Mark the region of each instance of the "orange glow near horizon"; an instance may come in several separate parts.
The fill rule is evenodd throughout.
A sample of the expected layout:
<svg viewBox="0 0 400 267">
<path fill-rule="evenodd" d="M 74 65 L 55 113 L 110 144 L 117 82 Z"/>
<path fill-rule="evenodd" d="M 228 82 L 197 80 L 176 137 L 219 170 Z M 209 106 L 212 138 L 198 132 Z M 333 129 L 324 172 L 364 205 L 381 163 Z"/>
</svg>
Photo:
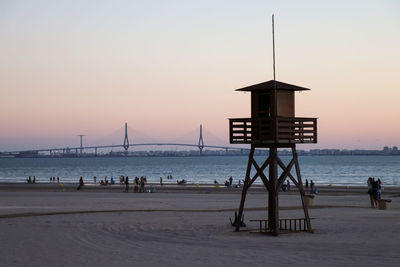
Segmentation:
<svg viewBox="0 0 400 267">
<path fill-rule="evenodd" d="M 49 144 L 65 144 L 77 143 L 76 134 L 87 134 L 87 142 L 101 138 L 122 127 L 124 123 L 156 140 L 172 140 L 193 130 L 201 124 L 216 137 L 228 143 L 228 118 L 250 116 L 250 95 L 233 91 L 238 88 L 272 79 L 271 30 L 268 14 L 276 13 L 277 80 L 310 88 L 311 91 L 296 94 L 296 116 L 318 117 L 318 144 L 306 148 L 345 148 L 380 149 L 384 146 L 400 145 L 399 101 L 400 43 L 398 14 L 400 7 L 395 1 L 382 2 L 366 1 L 350 4 L 338 3 L 325 6 L 317 1 L 308 1 L 304 4 L 238 3 L 205 1 L 195 4 L 182 1 L 173 1 L 168 4 L 158 0 L 156 9 L 149 3 L 120 3 L 124 8 L 117 8 L 106 1 L 100 1 L 94 10 L 87 4 L 70 3 L 66 1 L 44 2 L 39 5 L 26 1 L 15 3 L 0 4 L 0 33 L 2 37 L 0 71 L 0 151 Z"/>
</svg>

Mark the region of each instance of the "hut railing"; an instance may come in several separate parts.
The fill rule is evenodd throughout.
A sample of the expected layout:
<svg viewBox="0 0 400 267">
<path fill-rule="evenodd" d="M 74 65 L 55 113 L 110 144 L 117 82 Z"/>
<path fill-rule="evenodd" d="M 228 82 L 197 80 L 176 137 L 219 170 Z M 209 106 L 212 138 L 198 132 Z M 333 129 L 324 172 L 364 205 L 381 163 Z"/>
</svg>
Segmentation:
<svg viewBox="0 0 400 267">
<path fill-rule="evenodd" d="M 255 119 L 249 118 L 241 118 L 229 119 L 230 127 L 230 144 L 258 144 L 281 143 L 281 144 L 288 143 L 317 143 L 317 118 L 283 117 L 276 117 L 275 126 L 272 118 L 259 118 Z"/>
</svg>

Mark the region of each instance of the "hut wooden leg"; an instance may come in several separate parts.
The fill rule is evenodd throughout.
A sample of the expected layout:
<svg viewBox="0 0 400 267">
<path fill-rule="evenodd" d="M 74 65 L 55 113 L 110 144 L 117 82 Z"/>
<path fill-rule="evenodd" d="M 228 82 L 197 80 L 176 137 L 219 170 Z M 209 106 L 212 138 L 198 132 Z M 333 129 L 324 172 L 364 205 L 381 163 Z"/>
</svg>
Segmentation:
<svg viewBox="0 0 400 267">
<path fill-rule="evenodd" d="M 278 183 L 277 170 L 277 147 L 270 147 L 270 153 L 271 161 L 269 167 L 269 188 L 267 187 L 269 192 L 268 211 L 268 219 L 270 223 L 270 230 L 273 235 L 279 235 L 279 217 L 278 200 L 277 181 Z"/>
<path fill-rule="evenodd" d="M 238 222 L 235 229 L 236 232 L 240 230 L 240 224 L 243 214 L 244 204 L 248 188 L 249 188 L 251 184 L 250 179 L 250 174 L 252 166 L 254 151 L 255 150 L 254 147 L 251 147 L 251 150 L 250 150 L 248 163 L 246 173 L 244 184 L 242 191 L 242 193 L 240 205 L 238 213 Z"/>
<path fill-rule="evenodd" d="M 292 149 L 292 153 L 295 160 L 295 164 L 296 174 L 298 182 L 298 187 L 301 197 L 302 204 L 306 221 L 307 227 L 309 232 L 313 232 L 311 225 L 308 209 L 307 205 L 305 205 L 304 196 L 305 196 L 305 192 L 303 187 L 301 175 L 300 170 L 297 153 L 295 146 L 293 146 Z"/>
</svg>

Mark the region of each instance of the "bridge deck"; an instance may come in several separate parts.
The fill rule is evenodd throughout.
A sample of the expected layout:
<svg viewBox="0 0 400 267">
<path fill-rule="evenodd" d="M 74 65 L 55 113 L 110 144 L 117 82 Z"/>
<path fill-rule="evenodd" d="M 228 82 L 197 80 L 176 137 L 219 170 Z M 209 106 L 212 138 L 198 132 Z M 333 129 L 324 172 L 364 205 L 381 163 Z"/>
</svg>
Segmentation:
<svg viewBox="0 0 400 267">
<path fill-rule="evenodd" d="M 91 149 L 91 150 L 111 148 L 125 148 L 124 144 L 119 145 L 106 145 L 94 146 L 76 147 L 68 148 L 70 147 L 56 148 L 48 148 L 44 149 L 26 150 L 12 151 L 0 152 L 0 156 L 12 156 L 21 154 L 30 155 L 36 155 L 40 152 L 52 152 L 59 151 L 63 153 L 72 153 L 70 154 L 78 153 L 78 151 Z M 129 147 L 142 146 L 175 146 L 194 147 L 199 148 L 199 144 L 192 144 L 170 143 L 139 143 L 137 144 L 129 144 L 128 148 Z M 208 148 L 212 148 L 230 150 L 240 150 L 247 149 L 249 148 L 232 147 L 226 146 L 204 145 L 201 147 Z"/>
</svg>

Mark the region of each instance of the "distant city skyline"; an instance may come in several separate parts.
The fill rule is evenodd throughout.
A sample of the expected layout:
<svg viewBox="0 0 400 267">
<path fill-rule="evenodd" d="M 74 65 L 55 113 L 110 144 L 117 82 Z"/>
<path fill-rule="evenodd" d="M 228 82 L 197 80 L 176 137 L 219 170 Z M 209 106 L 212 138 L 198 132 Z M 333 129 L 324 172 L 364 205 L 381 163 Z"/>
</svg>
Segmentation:
<svg viewBox="0 0 400 267">
<path fill-rule="evenodd" d="M 272 79 L 272 59 L 271 14 L 275 13 L 277 58 L 277 80 L 313 89 L 296 95 L 296 117 L 318 117 L 318 145 L 299 145 L 299 149 L 343 148 L 354 149 L 381 149 L 385 146 L 400 146 L 400 107 L 399 103 L 400 43 L 400 3 L 396 1 L 279 1 L 178 1 L 61 1 L 0 1 L 0 130 L 0 151 L 57 146 L 75 146 L 79 144 L 78 134 L 85 134 L 84 143 L 113 142 L 118 137 L 109 137 L 126 122 L 138 132 L 129 134 L 133 142 L 146 138 L 157 140 L 173 140 L 195 131 L 201 123 L 210 134 L 204 136 L 204 142 L 210 144 L 223 140 L 228 143 L 228 118 L 248 117 L 250 113 L 250 95 L 233 91 L 238 88 Z M 193 143 L 197 142 L 198 135 L 193 135 Z"/>
</svg>

